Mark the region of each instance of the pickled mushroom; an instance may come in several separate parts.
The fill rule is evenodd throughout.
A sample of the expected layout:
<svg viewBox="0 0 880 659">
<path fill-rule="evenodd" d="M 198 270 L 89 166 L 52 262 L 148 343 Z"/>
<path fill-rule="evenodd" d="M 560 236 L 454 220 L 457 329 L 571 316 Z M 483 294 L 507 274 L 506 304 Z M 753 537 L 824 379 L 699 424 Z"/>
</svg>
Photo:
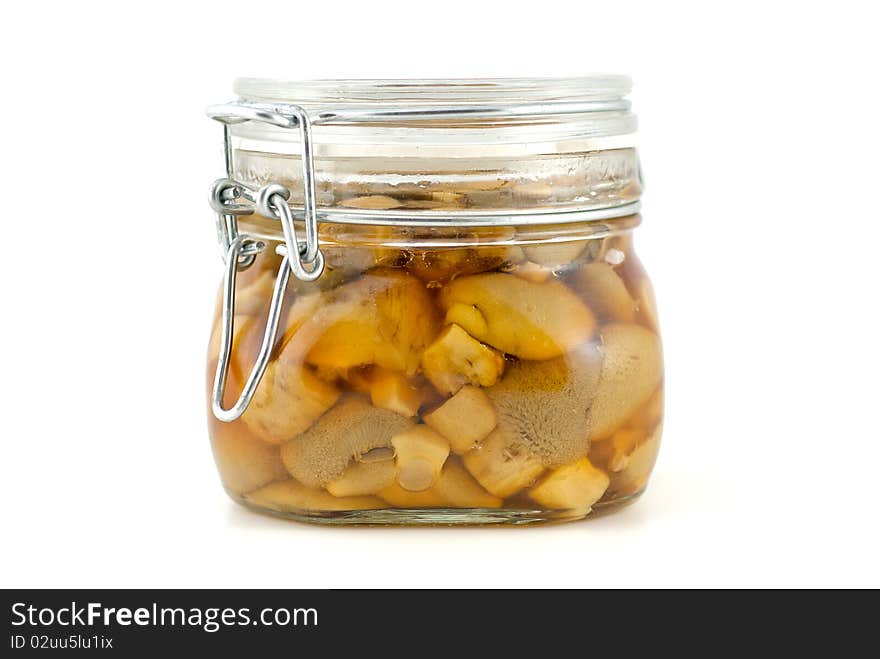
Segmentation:
<svg viewBox="0 0 880 659">
<path fill-rule="evenodd" d="M 575 289 L 582 293 L 584 299 L 590 308 L 600 320 L 611 321 L 632 322 L 635 317 L 636 305 L 629 293 L 624 282 L 611 266 L 601 261 L 582 265 L 576 272 L 573 277 Z"/>
<path fill-rule="evenodd" d="M 439 319 L 430 296 L 423 283 L 408 274 L 388 269 L 377 269 L 321 295 L 316 303 L 303 305 L 298 323 L 288 323 L 294 330 L 289 341 L 298 345 L 307 362 L 318 367 L 346 368 L 368 364 L 373 364 L 410 375 L 417 371 L 423 350 L 434 338 L 439 330 Z"/>
<path fill-rule="evenodd" d="M 574 293 L 558 280 L 552 279 L 542 283 L 534 283 L 506 273 L 488 273 L 455 279 L 440 291 L 439 302 L 444 310 L 455 314 L 454 319 L 447 314 L 447 322 L 455 322 L 473 337 L 497 349 L 524 359 L 541 360 L 559 356 L 591 337 L 596 327 L 595 317 Z M 471 308 L 469 315 L 461 312 Z"/>
<path fill-rule="evenodd" d="M 610 480 L 606 474 L 592 465 L 588 458 L 584 457 L 574 463 L 562 466 L 553 471 L 536 486 L 529 491 L 530 498 L 548 509 L 565 510 L 582 514 L 589 512 L 595 502 L 599 500 L 608 488 Z"/>
<path fill-rule="evenodd" d="M 425 375 L 440 393 L 454 394 L 467 383 L 487 387 L 496 384 L 504 368 L 504 358 L 499 352 L 477 341 L 458 325 L 452 323 L 442 333 L 422 354 L 422 365 Z"/>
<path fill-rule="evenodd" d="M 244 496 L 245 500 L 252 505 L 280 512 L 307 513 L 314 511 L 336 511 L 377 509 L 385 507 L 384 501 L 374 497 L 336 497 L 323 490 L 308 488 L 292 479 L 269 484 Z"/>
<path fill-rule="evenodd" d="M 224 487 L 231 493 L 237 495 L 253 491 L 273 481 L 286 478 L 288 474 L 281 460 L 278 447 L 263 441 L 253 435 L 238 423 L 224 423 L 211 420 L 212 450 Z"/>
<path fill-rule="evenodd" d="M 310 428 L 281 447 L 281 457 L 289 473 L 299 482 L 309 487 L 318 488 L 342 477 L 348 465 L 373 449 L 384 447 L 393 448 L 391 439 L 411 426 L 413 421 L 394 412 L 374 407 L 361 397 L 354 396 L 343 399 L 316 421 Z"/>
<path fill-rule="evenodd" d="M 505 498 L 533 484 L 544 470 L 544 466 L 516 436 L 509 433 L 503 435 L 497 427 L 482 443 L 462 457 L 465 466 L 472 476 L 490 493 L 498 497 Z"/>
<path fill-rule="evenodd" d="M 328 483 L 326 487 L 327 491 L 337 497 L 373 495 L 394 483 L 397 475 L 397 468 L 391 452 L 391 459 L 361 462 L 353 462 L 345 471 L 341 477 Z"/>
<path fill-rule="evenodd" d="M 450 451 L 449 442 L 440 434 L 425 425 L 415 425 L 394 436 L 391 441 L 396 452 L 397 480 L 402 489 L 415 492 L 427 490 L 432 487 L 437 480 Z"/>
<path fill-rule="evenodd" d="M 268 366 L 247 409 L 241 418 L 251 431 L 267 442 L 278 444 L 286 441 L 309 428 L 313 422 L 335 403 L 339 396 L 339 390 L 316 376 L 308 367 L 291 364 L 280 366 L 278 361 L 271 361 Z"/>
<path fill-rule="evenodd" d="M 496 411 L 498 424 L 494 433 L 506 442 L 521 446 L 548 468 L 572 462 L 587 455 L 591 433 L 589 411 L 596 394 L 602 366 L 602 356 L 596 344 L 583 344 L 564 357 L 538 362 L 521 362 L 510 365 L 504 378 L 486 392 Z"/>
<path fill-rule="evenodd" d="M 474 386 L 466 385 L 434 411 L 423 415 L 424 422 L 442 435 L 449 441 L 453 451 L 459 454 L 467 453 L 490 433 L 497 426 L 497 416 L 494 407 L 485 392 Z"/>
<path fill-rule="evenodd" d="M 598 385 L 589 414 L 591 440 L 597 441 L 608 437 L 650 399 L 662 377 L 662 357 L 659 336 L 639 325 L 626 323 L 613 323 L 604 327 L 601 332 L 603 361 Z"/>
</svg>

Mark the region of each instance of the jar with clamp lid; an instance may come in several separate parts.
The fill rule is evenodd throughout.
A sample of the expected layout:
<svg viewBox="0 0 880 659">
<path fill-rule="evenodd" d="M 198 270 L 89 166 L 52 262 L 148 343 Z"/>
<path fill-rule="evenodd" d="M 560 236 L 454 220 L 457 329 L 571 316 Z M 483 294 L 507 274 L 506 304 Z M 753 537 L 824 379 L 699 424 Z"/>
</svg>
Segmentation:
<svg viewBox="0 0 880 659">
<path fill-rule="evenodd" d="M 245 78 L 236 82 L 237 101 L 208 109 L 223 128 L 227 173 L 210 190 L 225 267 L 208 353 L 209 434 L 223 486 L 235 500 L 253 509 L 303 521 L 348 524 L 485 524 L 575 520 L 617 508 L 643 493 L 658 452 L 663 416 L 663 365 L 653 291 L 633 246 L 641 189 L 628 79 L 617 75 L 566 79 L 277 81 Z"/>
</svg>

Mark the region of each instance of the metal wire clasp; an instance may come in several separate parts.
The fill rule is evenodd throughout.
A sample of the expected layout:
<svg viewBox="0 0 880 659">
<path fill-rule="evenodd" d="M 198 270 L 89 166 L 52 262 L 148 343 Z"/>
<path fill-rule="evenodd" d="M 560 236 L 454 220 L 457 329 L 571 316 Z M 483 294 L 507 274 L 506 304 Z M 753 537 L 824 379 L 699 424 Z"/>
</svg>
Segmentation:
<svg viewBox="0 0 880 659">
<path fill-rule="evenodd" d="M 221 316 L 221 344 L 212 392 L 212 411 L 218 420 L 228 422 L 238 419 L 247 409 L 267 368 L 277 335 L 283 297 L 291 270 L 299 280 L 314 281 L 320 277 L 324 268 L 324 259 L 319 247 L 311 122 L 307 112 L 299 106 L 285 106 L 285 113 L 267 111 L 234 103 L 208 109 L 209 116 L 223 123 L 227 178 L 216 180 L 211 189 L 211 206 L 218 213 L 217 230 L 226 265 Z M 275 249 L 283 258 L 275 283 L 263 340 L 257 359 L 238 399 L 231 408 L 224 409 L 223 402 L 230 364 L 234 329 L 235 288 L 238 271 L 250 266 L 265 244 L 238 232 L 238 216 L 254 212 L 280 220 L 285 243 Z M 304 241 L 298 241 L 293 213 L 288 204 L 290 192 L 285 186 L 275 183 L 256 188 L 234 180 L 229 125 L 246 121 L 258 121 L 285 128 L 298 128 L 300 133 L 302 158 Z"/>
<path fill-rule="evenodd" d="M 232 339 L 234 332 L 235 288 L 237 277 L 239 257 L 251 241 L 247 236 L 240 235 L 231 241 L 226 257 L 226 268 L 223 287 L 223 301 L 221 313 L 221 343 L 219 357 L 212 390 L 212 411 L 217 419 L 224 422 L 236 421 L 246 410 L 267 368 L 275 342 L 279 325 L 284 292 L 290 276 L 289 257 L 285 255 L 280 266 L 273 290 L 264 337 L 255 363 L 235 404 L 226 410 L 223 406 L 223 402 L 231 357 Z"/>
</svg>

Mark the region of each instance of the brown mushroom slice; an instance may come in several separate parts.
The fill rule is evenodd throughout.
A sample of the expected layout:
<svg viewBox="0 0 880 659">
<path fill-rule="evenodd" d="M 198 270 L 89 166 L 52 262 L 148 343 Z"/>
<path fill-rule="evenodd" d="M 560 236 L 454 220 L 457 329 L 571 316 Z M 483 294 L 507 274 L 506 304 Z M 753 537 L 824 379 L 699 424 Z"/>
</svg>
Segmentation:
<svg viewBox="0 0 880 659">
<path fill-rule="evenodd" d="M 499 426 L 478 446 L 462 457 L 465 466 L 472 476 L 491 494 L 501 498 L 506 498 L 533 484 L 544 470 L 544 466 L 517 437 Z"/>
<path fill-rule="evenodd" d="M 555 358 L 590 338 L 597 327 L 594 316 L 578 297 L 561 282 L 553 279 L 543 283 L 534 283 L 506 273 L 488 273 L 455 279 L 440 291 L 439 302 L 445 311 L 454 313 L 454 318 L 447 315 L 447 322 L 456 322 L 471 336 L 497 349 L 524 359 L 538 360 Z M 461 312 L 470 307 L 475 310 L 468 316 Z"/>
<path fill-rule="evenodd" d="M 536 362 L 523 361 L 509 365 L 505 376 L 496 386 L 485 390 L 496 411 L 498 422 L 497 434 L 523 447 L 543 465 L 551 468 L 572 462 L 588 454 L 590 439 L 589 410 L 596 394 L 602 366 L 602 355 L 596 343 L 582 345 L 564 357 Z"/>
<path fill-rule="evenodd" d="M 265 441 L 276 444 L 284 442 L 304 431 L 319 417 L 337 401 L 339 392 L 337 388 L 319 378 L 308 368 L 294 363 L 279 365 L 279 361 L 271 361 L 268 366 L 247 409 L 241 418 L 251 431 Z"/>
<path fill-rule="evenodd" d="M 281 460 L 278 447 L 267 443 L 252 435 L 241 422 L 225 423 L 210 419 L 211 444 L 214 457 L 223 485 L 231 494 L 238 495 L 253 491 L 271 482 L 289 477 Z"/>
<path fill-rule="evenodd" d="M 314 511 L 338 511 L 380 509 L 385 507 L 384 501 L 374 497 L 335 497 L 324 490 L 308 488 L 292 479 L 269 484 L 244 496 L 245 501 L 255 506 L 280 512 L 307 513 Z"/>
<path fill-rule="evenodd" d="M 397 482 L 405 490 L 415 492 L 428 490 L 434 485 L 450 452 L 449 442 L 440 434 L 425 425 L 415 425 L 394 436 L 391 441 L 396 452 L 397 474 Z"/>
<path fill-rule="evenodd" d="M 582 265 L 573 276 L 573 288 L 581 294 L 589 307 L 601 321 L 611 321 L 632 322 L 635 318 L 636 305 L 629 293 L 625 284 L 615 270 L 608 263 L 596 262 Z"/>
<path fill-rule="evenodd" d="M 425 375 L 438 391 L 445 394 L 454 394 L 467 383 L 487 387 L 496 384 L 504 368 L 504 358 L 499 352 L 477 341 L 458 325 L 452 323 L 441 334 L 422 354 L 422 366 Z"/>
<path fill-rule="evenodd" d="M 497 417 L 494 407 L 485 392 L 475 386 L 465 385 L 459 391 L 435 410 L 423 416 L 424 422 L 447 439 L 455 453 L 462 454 L 467 453 L 489 434 L 497 426 Z"/>
<path fill-rule="evenodd" d="M 372 495 L 396 482 L 397 468 L 393 459 L 379 461 L 355 462 L 348 467 L 340 478 L 330 482 L 326 486 L 327 491 L 336 497 L 359 496 Z"/>
<path fill-rule="evenodd" d="M 529 497 L 546 508 L 580 514 L 588 514 L 595 502 L 599 500 L 608 488 L 610 480 L 607 474 L 592 465 L 588 458 L 584 457 L 577 461 L 557 468 L 538 484 L 529 491 Z"/>
<path fill-rule="evenodd" d="M 439 478 L 431 490 L 444 500 L 448 506 L 458 508 L 499 508 L 504 503 L 502 499 L 487 492 L 457 460 L 449 459 L 445 464 Z"/>
<path fill-rule="evenodd" d="M 294 478 L 308 487 L 319 488 L 341 478 L 349 464 L 376 448 L 392 447 L 391 438 L 412 426 L 412 421 L 393 412 L 375 407 L 359 397 L 352 396 L 342 399 L 302 434 L 287 442 L 281 448 L 281 457 L 288 471 Z"/>
<path fill-rule="evenodd" d="M 422 282 L 408 274 L 386 269 L 377 269 L 324 294 L 308 319 L 303 322 L 291 339 L 302 346 L 307 362 L 319 367 L 347 368 L 367 364 L 373 364 L 410 375 L 416 374 L 423 350 L 435 337 L 439 329 L 439 320 L 430 295 Z"/>
<path fill-rule="evenodd" d="M 639 325 L 626 323 L 612 323 L 602 329 L 602 352 L 604 356 L 599 382 L 589 414 L 591 441 L 599 441 L 609 436 L 624 423 L 643 405 L 648 401 L 657 388 L 663 373 L 662 355 L 659 337 L 649 330 Z"/>
</svg>

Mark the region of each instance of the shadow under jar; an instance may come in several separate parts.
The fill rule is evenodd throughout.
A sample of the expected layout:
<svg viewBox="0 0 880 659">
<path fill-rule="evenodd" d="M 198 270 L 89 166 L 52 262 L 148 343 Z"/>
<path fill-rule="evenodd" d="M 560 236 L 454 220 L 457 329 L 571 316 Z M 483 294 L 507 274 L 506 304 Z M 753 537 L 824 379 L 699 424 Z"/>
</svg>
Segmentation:
<svg viewBox="0 0 880 659">
<path fill-rule="evenodd" d="M 228 271 L 218 301 L 208 355 L 209 430 L 224 489 L 247 507 L 303 521 L 380 524 L 519 523 L 579 519 L 629 503 L 644 491 L 658 452 L 663 416 L 663 364 L 653 292 L 633 247 L 632 232 L 639 223 L 639 171 L 626 77 L 599 76 L 574 79 L 283 82 L 247 79 L 235 83 L 240 100 L 208 111 L 225 125 L 228 176 L 212 189 Z"/>
</svg>

